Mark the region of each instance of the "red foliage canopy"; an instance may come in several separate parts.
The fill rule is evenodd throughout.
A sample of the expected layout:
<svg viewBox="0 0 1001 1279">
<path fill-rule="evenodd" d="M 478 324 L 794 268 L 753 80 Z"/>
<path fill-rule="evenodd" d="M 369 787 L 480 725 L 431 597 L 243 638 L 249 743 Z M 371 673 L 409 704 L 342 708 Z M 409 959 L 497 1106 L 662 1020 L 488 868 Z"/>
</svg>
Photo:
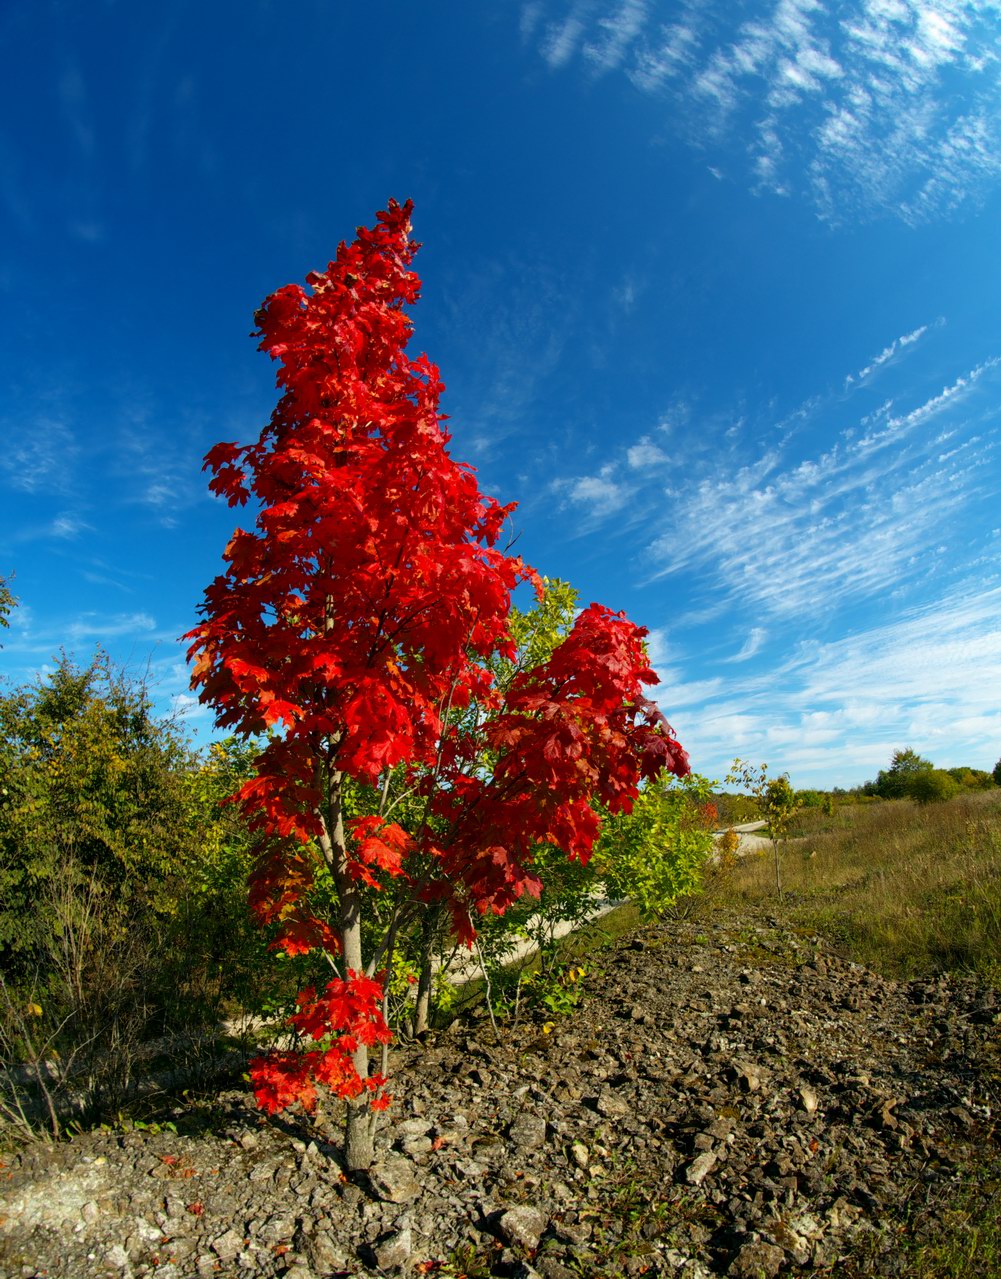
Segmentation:
<svg viewBox="0 0 1001 1279">
<path fill-rule="evenodd" d="M 271 295 L 256 316 L 261 348 L 279 362 L 280 401 L 256 443 L 219 443 L 205 457 L 212 490 L 233 505 L 257 504 L 256 529 L 237 529 L 225 551 L 226 569 L 207 589 L 200 623 L 189 634 L 194 684 L 221 726 L 245 735 L 274 731 L 239 799 L 263 838 L 250 901 L 262 921 L 281 924 L 276 945 L 293 954 L 319 946 L 333 955 L 343 948 L 342 932 L 309 912 L 306 901 L 314 876 L 311 841 L 333 835 L 323 777 L 335 773 L 370 782 L 400 764 L 426 793 L 435 822 L 411 834 L 374 816 L 355 821 L 342 849 L 351 881 L 377 889 L 383 876 L 403 876 L 413 852 L 438 869 L 414 888 L 426 898 L 447 898 L 459 928 L 469 935 L 468 908 L 501 912 L 524 891 L 538 891 L 530 860 L 537 844 L 551 842 L 586 861 L 599 829 L 591 796 L 615 811 L 628 810 L 640 780 L 664 768 L 687 773 L 687 758 L 657 708 L 642 696 L 642 685 L 656 681 L 642 647 L 643 630 L 597 604 L 582 612 L 571 634 L 542 667 L 518 674 L 502 705 L 486 662 L 494 653 L 515 656 L 508 623 L 512 589 L 537 574 L 495 545 L 511 507 L 481 495 L 472 469 L 452 459 L 438 406 L 443 387 L 435 364 L 405 355 L 412 325 L 403 308 L 417 300 L 420 280 L 409 266 L 418 247 L 409 237 L 411 205 L 393 203 L 325 269 Z M 350 972 L 318 998 L 309 991 L 295 1021 L 333 1045 L 304 1057 L 276 1054 L 254 1065 L 259 1098 L 268 1110 L 311 1098 L 314 1078 L 351 1097 L 373 1084 L 350 1069 L 353 1045 L 384 1039 L 378 983 Z M 481 709 L 475 729 L 460 730 L 458 712 L 474 701 Z"/>
</svg>

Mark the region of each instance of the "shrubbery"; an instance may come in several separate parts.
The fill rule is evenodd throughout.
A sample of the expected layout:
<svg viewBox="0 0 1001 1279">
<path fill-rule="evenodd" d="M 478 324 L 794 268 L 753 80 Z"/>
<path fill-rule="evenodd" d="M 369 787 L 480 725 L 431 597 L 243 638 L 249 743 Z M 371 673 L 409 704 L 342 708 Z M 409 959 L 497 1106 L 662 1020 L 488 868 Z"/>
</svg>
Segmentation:
<svg viewBox="0 0 1001 1279">
<path fill-rule="evenodd" d="M 96 1113 L 122 1103 L 135 1089 L 137 1072 L 157 1040 L 164 1040 L 163 1069 L 174 1073 L 197 1046 L 197 1034 L 231 1008 L 259 1005 L 271 965 L 260 930 L 251 927 L 245 899 L 250 841 L 235 812 L 219 803 L 246 773 L 249 752 L 224 743 L 199 760 L 176 723 L 155 716 L 144 681 L 128 678 L 100 654 L 83 669 L 63 656 L 47 679 L 0 695 L 0 1117 L 32 1127 L 43 1104 L 48 1128 L 56 1130 L 67 1117 Z"/>
</svg>

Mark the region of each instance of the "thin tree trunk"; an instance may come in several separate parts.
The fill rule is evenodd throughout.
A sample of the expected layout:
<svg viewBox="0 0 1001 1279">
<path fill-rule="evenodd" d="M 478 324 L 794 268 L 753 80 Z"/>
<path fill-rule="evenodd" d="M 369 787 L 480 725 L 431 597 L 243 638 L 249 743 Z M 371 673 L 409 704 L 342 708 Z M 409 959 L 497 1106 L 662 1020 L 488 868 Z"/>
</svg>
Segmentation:
<svg viewBox="0 0 1001 1279">
<path fill-rule="evenodd" d="M 341 773 L 324 764 L 326 800 L 322 817 L 321 848 L 337 886 L 339 909 L 338 930 L 341 941 L 344 970 L 362 974 L 365 970 L 362 947 L 362 899 L 357 884 L 349 873 L 345 839 L 341 798 Z M 369 1105 L 369 1093 L 363 1092 L 359 1097 L 346 1100 L 345 1149 L 345 1165 L 349 1172 L 366 1171 L 374 1160 L 375 1114 Z M 366 1080 L 369 1074 L 369 1049 L 360 1042 L 352 1055 L 352 1062 L 360 1080 Z"/>
<path fill-rule="evenodd" d="M 426 907 L 421 926 L 420 965 L 413 1022 L 414 1034 L 419 1035 L 426 1033 L 430 1028 L 431 997 L 433 978 L 433 967 L 436 943 L 440 934 L 439 924 L 441 912 L 440 907 Z"/>
<path fill-rule="evenodd" d="M 413 1032 L 416 1037 L 424 1034 L 430 1029 L 430 1015 L 432 976 L 430 955 L 426 955 L 422 960 L 418 980 L 413 1018 Z"/>
</svg>

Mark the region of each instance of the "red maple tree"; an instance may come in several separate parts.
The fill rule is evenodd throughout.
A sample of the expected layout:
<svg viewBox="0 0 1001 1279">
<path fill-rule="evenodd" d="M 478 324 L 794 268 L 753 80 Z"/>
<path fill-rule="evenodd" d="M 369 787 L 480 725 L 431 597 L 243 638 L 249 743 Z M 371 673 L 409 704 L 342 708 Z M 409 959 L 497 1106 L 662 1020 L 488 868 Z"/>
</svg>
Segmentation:
<svg viewBox="0 0 1001 1279">
<path fill-rule="evenodd" d="M 272 1052 L 251 1063 L 257 1101 L 271 1113 L 298 1101 L 311 1108 L 319 1082 L 347 1100 L 347 1167 L 366 1168 L 372 1159 L 371 1109 L 386 1106 L 385 1077 L 370 1071 L 369 1051 L 391 1038 L 385 1017 L 385 963 L 398 930 L 436 902 L 448 905 L 457 933 L 471 939 L 477 912 L 502 912 L 524 892 L 539 892 L 531 855 L 539 843 L 553 844 L 586 861 L 600 828 L 592 797 L 614 812 L 628 811 L 641 780 L 664 770 L 687 773 L 687 757 L 642 685 L 655 682 L 638 628 L 621 615 L 591 604 L 545 664 L 519 673 L 502 696 L 489 670 L 492 655 L 515 656 L 508 621 L 514 587 L 540 579 L 521 559 L 498 549 L 498 536 L 511 509 L 480 493 L 473 469 L 452 459 L 438 406 L 443 387 L 435 364 L 404 353 L 412 327 L 404 308 L 418 299 L 419 279 L 409 266 L 418 247 L 410 238 L 411 203 L 393 203 L 326 268 L 272 294 L 257 314 L 261 347 L 279 362 L 280 401 L 257 442 L 217 444 L 206 456 L 213 491 L 237 506 L 252 500 L 258 508 L 254 530 L 237 529 L 225 551 L 226 570 L 206 589 L 201 623 L 190 632 L 193 682 L 223 728 L 268 740 L 238 798 L 261 840 L 249 898 L 260 921 L 277 926 L 277 945 L 292 955 L 321 949 L 336 972 L 324 990 L 303 990 L 291 1023 L 318 1047 L 306 1053 Z M 366 903 L 391 883 L 398 888 L 381 937 L 362 953 Z M 311 908 L 311 891 L 322 876 L 336 905 L 324 915 Z M 410 829 L 388 819 L 403 797 L 409 799 Z M 361 786 L 370 798 L 366 812 L 353 800 Z"/>
</svg>

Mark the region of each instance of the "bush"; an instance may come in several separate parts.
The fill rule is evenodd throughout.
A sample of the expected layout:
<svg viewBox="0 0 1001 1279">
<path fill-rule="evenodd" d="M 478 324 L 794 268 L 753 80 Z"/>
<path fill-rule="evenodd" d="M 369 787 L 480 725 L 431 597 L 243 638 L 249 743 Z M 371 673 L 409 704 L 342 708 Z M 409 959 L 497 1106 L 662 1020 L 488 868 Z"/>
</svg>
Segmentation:
<svg viewBox="0 0 1001 1279">
<path fill-rule="evenodd" d="M 606 820 L 595 856 L 596 871 L 612 898 L 630 898 L 645 917 L 659 917 L 679 898 L 697 890 L 706 860 L 713 847 L 713 829 L 719 814 L 712 796 L 712 781 L 693 773 L 682 779 L 663 776 L 642 790 L 631 813 Z"/>
<path fill-rule="evenodd" d="M 907 792 L 910 798 L 921 804 L 944 802 L 958 794 L 962 788 L 959 782 L 943 770 L 931 769 L 916 774 L 908 783 Z"/>
<path fill-rule="evenodd" d="M 234 1000 L 260 1004 L 269 988 L 263 974 L 274 971 L 263 936 L 249 924 L 245 887 L 251 844 L 236 810 L 221 803 L 248 771 L 248 751 L 231 743 L 212 748 L 206 761 L 194 756 L 176 722 L 155 717 L 145 684 L 114 669 L 100 652 L 85 669 L 62 657 L 48 678 L 0 695 L 0 1114 L 26 1131 L 41 1123 L 54 1132 L 68 1119 L 113 1110 L 134 1093 L 158 1039 L 167 1044 L 165 1068 L 174 1077 L 216 1051 L 200 1036 Z"/>
</svg>

